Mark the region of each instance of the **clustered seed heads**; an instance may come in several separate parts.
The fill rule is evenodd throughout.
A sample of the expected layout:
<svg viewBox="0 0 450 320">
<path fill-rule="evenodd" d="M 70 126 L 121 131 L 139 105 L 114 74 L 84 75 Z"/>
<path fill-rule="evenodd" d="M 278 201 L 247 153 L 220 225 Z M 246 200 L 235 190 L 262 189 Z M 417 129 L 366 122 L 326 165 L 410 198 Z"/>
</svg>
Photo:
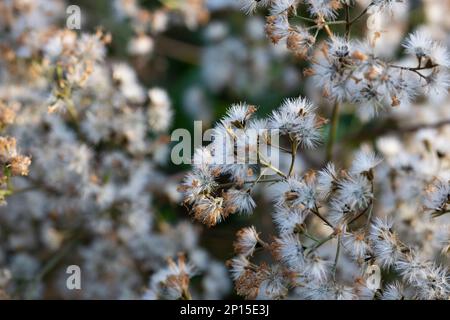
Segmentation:
<svg viewBox="0 0 450 320">
<path fill-rule="evenodd" d="M 447 269 L 421 257 L 418 251 L 404 244 L 393 229 L 393 222 L 387 219 L 373 218 L 375 173 L 376 167 L 383 161 L 380 157 L 367 150 L 362 150 L 356 153 L 349 170 L 337 170 L 331 162 L 324 169 L 317 171 L 309 171 L 300 177 L 288 177 L 276 183 L 273 188 L 274 204 L 272 217 L 279 234 L 266 243 L 253 226 L 239 230 L 234 245 L 236 256 L 228 262 L 237 293 L 249 299 L 261 298 L 266 299 L 296 298 L 309 299 L 366 299 L 370 298 L 393 299 L 447 299 L 450 293 Z M 398 281 L 387 285 L 384 289 L 368 287 L 364 279 L 357 275 L 351 283 L 340 283 L 337 279 L 337 274 L 347 272 L 339 268 L 348 268 L 353 263 L 364 274 L 367 269 L 374 265 L 397 272 L 399 277 Z M 434 202 L 432 208 L 439 208 L 448 203 L 448 186 L 438 182 L 426 203 Z M 332 241 L 336 241 L 337 253 L 334 261 L 319 248 Z M 253 262 L 263 251 L 271 254 L 272 262 Z M 343 266 L 339 267 L 338 260 L 341 246 L 349 260 Z"/>
<path fill-rule="evenodd" d="M 448 255 L 450 244 L 450 229 L 441 223 L 448 220 L 450 189 L 448 165 L 449 150 L 445 142 L 449 135 L 447 121 L 435 126 L 420 125 L 405 129 L 405 135 L 410 134 L 410 140 L 383 133 L 374 137 L 377 153 L 364 144 L 354 155 L 348 169 L 337 169 L 338 160 L 299 173 L 295 165 L 298 148 L 305 150 L 318 148 L 323 137 L 320 127 L 328 122 L 316 114 L 314 104 L 303 98 L 288 99 L 265 120 L 253 120 L 254 108 L 245 104 L 232 106 L 227 115 L 215 128 L 216 136 L 225 135 L 232 141 L 230 149 L 217 148 L 219 138 L 195 153 L 193 171 L 189 173 L 180 189 L 184 195 L 184 202 L 196 219 L 211 227 L 235 212 L 250 213 L 257 206 L 255 185 L 265 185 L 273 198 L 273 208 L 262 212 L 270 212 L 276 230 L 271 237 L 251 226 L 238 230 L 234 244 L 235 256 L 227 262 L 238 294 L 248 299 L 448 299 L 450 295 L 449 274 L 444 261 L 441 266 L 436 262 L 438 255 Z M 402 42 L 405 58 L 395 63 L 378 49 L 384 37 L 380 28 L 361 40 L 351 38 L 351 28 L 365 16 L 388 18 L 407 4 L 405 0 L 374 0 L 355 15 L 351 9 L 356 8 L 354 1 L 288 0 L 242 0 L 242 9 L 248 14 L 256 12 L 258 8 L 268 8 L 265 31 L 270 41 L 277 45 L 282 43 L 297 57 L 312 63 L 303 73 L 310 78 L 315 90 L 335 105 L 328 144 L 333 146 L 333 129 L 340 104 L 356 105 L 358 116 L 365 121 L 384 114 L 386 109 L 392 109 L 396 120 L 405 125 L 417 114 L 426 114 L 416 108 L 417 101 L 425 98 L 429 101 L 442 101 L 447 95 L 450 84 L 448 72 L 450 58 L 447 47 L 422 30 L 411 33 Z M 256 147 L 245 143 L 245 132 L 250 126 L 278 131 L 290 145 L 290 150 L 278 143 L 278 152 L 291 154 L 292 160 L 289 169 L 283 170 L 257 157 L 255 162 L 216 162 L 217 158 L 235 159 L 236 146 L 243 145 L 247 151 Z M 266 138 L 258 136 L 254 143 L 275 146 Z M 277 179 L 267 179 L 268 169 Z M 335 31 L 335 26 L 344 30 L 341 35 Z M 385 279 L 380 270 L 390 275 Z M 306 7 L 307 16 L 301 15 Z"/>
<path fill-rule="evenodd" d="M 213 142 L 209 145 L 196 150 L 193 161 L 195 170 L 188 174 L 179 189 L 184 195 L 184 203 L 191 207 L 191 211 L 195 219 L 209 226 L 215 225 L 234 213 L 251 214 L 256 205 L 252 197 L 253 188 L 259 183 L 267 182 L 265 177 L 271 172 L 284 178 L 288 177 L 271 162 L 267 150 L 271 149 L 274 154 L 281 150 L 270 138 L 274 132 L 289 138 L 296 151 L 298 146 L 306 149 L 316 147 L 320 142 L 320 127 L 326 122 L 315 114 L 313 105 L 305 99 L 301 98 L 285 100 L 281 106 L 271 114 L 268 119 L 258 119 L 254 116 L 257 107 L 243 103 L 232 106 L 226 115 L 214 129 Z"/>
<path fill-rule="evenodd" d="M 358 219 L 372 208 L 373 194 L 374 169 L 382 160 L 371 152 L 361 151 L 356 154 L 350 170 L 338 172 L 333 164 L 329 164 L 322 170 L 316 172 L 310 171 L 300 177 L 293 176 L 274 184 L 274 207 L 272 217 L 279 235 L 267 244 L 261 240 L 253 227 L 239 231 L 235 249 L 237 257 L 228 262 L 234 272 L 242 264 L 242 272 L 234 277 L 237 291 L 249 299 L 258 297 L 271 299 L 286 298 L 291 295 L 298 297 L 311 298 L 345 298 L 356 296 L 356 288 L 342 288 L 337 284 L 330 287 L 324 285 L 332 279 L 335 267 L 331 261 L 321 256 L 318 250 L 321 245 L 337 237 L 353 255 L 356 263 L 363 269 L 369 265 L 370 259 L 373 263 L 377 258 L 372 255 L 364 227 L 358 226 Z M 256 265 L 250 262 L 255 248 L 259 244 L 273 256 L 273 265 Z M 312 220 L 322 222 L 329 235 L 320 240 Z M 249 288 L 243 278 L 250 275 L 254 280 Z M 324 295 L 320 296 L 319 287 Z M 340 296 L 341 288 L 345 293 Z"/>
<path fill-rule="evenodd" d="M 380 32 L 375 32 L 373 36 L 362 40 L 350 39 L 350 28 L 363 14 L 352 20 L 348 19 L 337 21 L 338 11 L 351 4 L 336 0 L 331 1 L 313 0 L 305 0 L 310 18 L 299 16 L 297 9 L 301 1 L 265 1 L 245 0 L 243 7 L 246 12 L 253 12 L 257 6 L 268 7 L 271 15 L 267 16 L 266 33 L 273 43 L 285 42 L 286 46 L 297 57 L 311 61 L 312 66 L 304 71 L 305 75 L 311 76 L 315 86 L 322 89 L 322 95 L 332 101 L 357 105 L 357 112 L 362 119 L 372 119 L 379 111 L 388 107 L 397 107 L 403 104 L 407 105 L 420 95 L 431 96 L 446 96 L 450 83 L 448 69 L 450 65 L 450 56 L 446 47 L 422 31 L 416 31 L 408 36 L 403 44 L 406 53 L 416 58 L 416 63 L 392 63 L 376 53 L 375 46 L 381 36 Z M 371 1 L 364 12 L 381 13 L 387 15 L 398 6 L 404 5 L 406 1 L 398 0 Z M 345 36 L 333 34 L 331 28 L 336 25 L 345 25 L 347 29 Z M 324 30 L 330 39 L 325 42 L 318 41 L 319 32 Z"/>
</svg>

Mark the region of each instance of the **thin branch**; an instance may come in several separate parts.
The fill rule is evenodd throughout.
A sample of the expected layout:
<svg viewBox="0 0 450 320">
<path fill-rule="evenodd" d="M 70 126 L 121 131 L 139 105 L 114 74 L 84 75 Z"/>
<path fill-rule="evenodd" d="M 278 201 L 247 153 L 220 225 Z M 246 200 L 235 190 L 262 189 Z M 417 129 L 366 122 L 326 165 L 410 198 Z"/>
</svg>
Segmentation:
<svg viewBox="0 0 450 320">
<path fill-rule="evenodd" d="M 290 136 L 291 146 L 291 162 L 288 175 L 289 177 L 292 175 L 294 168 L 297 151 L 298 147 L 298 143 L 297 140 L 293 139 Z"/>
<path fill-rule="evenodd" d="M 341 245 L 341 235 L 339 234 L 337 238 L 337 247 L 334 262 L 332 269 L 333 275 L 333 279 L 336 280 L 336 276 L 337 266 L 339 258 Z"/>
<path fill-rule="evenodd" d="M 320 242 L 319 240 L 310 234 L 306 231 L 305 231 L 301 233 L 303 234 L 301 235 L 303 235 L 308 238 L 316 242 Z"/>
<path fill-rule="evenodd" d="M 274 146 L 285 152 L 290 154 L 291 152 L 292 151 L 288 149 L 281 146 Z"/>
<path fill-rule="evenodd" d="M 260 160 L 261 164 L 271 169 L 277 173 L 277 174 L 286 179 L 288 179 L 287 178 L 286 174 L 285 174 L 277 168 L 275 167 L 270 163 L 262 159 L 264 157 L 259 153 Z"/>
<path fill-rule="evenodd" d="M 266 168 L 264 168 L 260 173 L 258 177 L 250 187 L 250 189 L 248 190 L 252 191 L 256 184 L 259 183 L 260 179 L 261 180 L 265 173 Z"/>
<path fill-rule="evenodd" d="M 359 15 L 350 21 L 350 25 L 352 25 L 366 14 L 371 6 L 372 6 L 372 1 Z"/>
<path fill-rule="evenodd" d="M 258 183 L 274 183 L 283 181 L 283 179 L 258 179 L 256 180 L 244 181 L 243 184 L 253 184 L 257 182 Z M 230 187 L 236 184 L 236 182 L 230 182 L 226 183 L 220 184 L 216 187 L 220 188 L 223 188 Z"/>
<path fill-rule="evenodd" d="M 347 40 L 349 40 L 350 34 L 350 30 L 351 26 L 350 21 L 350 8 L 348 4 L 346 2 L 345 5 L 345 15 L 346 27 L 345 36 Z"/>
<path fill-rule="evenodd" d="M 330 240 L 334 238 L 335 234 L 334 231 L 332 234 L 314 244 L 313 246 L 309 248 L 305 251 L 305 255 L 307 255 L 313 252 L 319 248 L 321 246 Z"/>
<path fill-rule="evenodd" d="M 268 142 L 267 143 L 268 146 L 272 146 L 272 147 L 280 149 L 280 150 L 285 152 L 287 153 L 291 153 L 291 150 L 288 149 L 279 145 L 273 145 L 272 143 Z"/>
<path fill-rule="evenodd" d="M 316 204 L 315 209 L 313 209 L 310 211 L 324 222 L 330 227 L 333 229 L 335 228 L 328 220 L 319 213 L 319 209 L 318 208 Z"/>
<path fill-rule="evenodd" d="M 298 18 L 302 20 L 304 20 L 310 22 L 316 23 L 316 20 L 309 18 L 301 16 L 295 16 Z"/>
<path fill-rule="evenodd" d="M 366 224 L 366 229 L 369 229 L 371 223 L 373 211 L 373 202 L 370 206 L 369 212 Z"/>
<path fill-rule="evenodd" d="M 264 249 L 269 250 L 270 250 L 270 245 L 266 242 L 263 240 L 258 236 L 257 239 L 258 242 Z"/>
<path fill-rule="evenodd" d="M 367 211 L 371 205 L 372 201 L 371 201 L 365 209 L 363 210 L 356 216 L 351 220 L 350 221 L 348 224 L 349 225 L 356 221 L 367 212 Z"/>
<path fill-rule="evenodd" d="M 448 213 L 450 213 L 450 209 L 448 210 L 439 211 L 437 210 L 435 211 L 431 214 L 433 218 L 436 218 Z"/>
<path fill-rule="evenodd" d="M 322 23 L 315 25 L 307 27 L 306 30 L 320 29 L 323 27 L 326 31 L 330 38 L 334 37 L 333 36 L 333 34 L 331 30 L 328 26 L 331 25 L 337 25 L 346 24 L 346 21 L 342 21 L 326 21 Z"/>
<path fill-rule="evenodd" d="M 326 24 L 325 23 L 324 28 L 327 34 L 331 39 L 335 37 L 334 36 L 331 30 L 332 29 L 330 29 L 328 24 Z"/>
<path fill-rule="evenodd" d="M 406 67 L 390 64 L 388 66 L 393 68 L 397 68 L 403 70 L 409 71 L 414 73 L 425 80 L 428 81 L 427 77 L 418 71 L 423 70 L 425 70 L 434 68 L 438 66 L 439 65 L 434 64 L 427 66 L 421 67 L 420 64 L 420 60 L 419 63 L 418 67 Z"/>
<path fill-rule="evenodd" d="M 440 65 L 434 64 L 432 64 L 428 66 L 425 66 L 421 67 L 420 65 L 417 67 L 406 67 L 392 64 L 388 64 L 389 67 L 398 68 L 403 70 L 416 71 L 431 69 L 436 67 Z"/>
</svg>

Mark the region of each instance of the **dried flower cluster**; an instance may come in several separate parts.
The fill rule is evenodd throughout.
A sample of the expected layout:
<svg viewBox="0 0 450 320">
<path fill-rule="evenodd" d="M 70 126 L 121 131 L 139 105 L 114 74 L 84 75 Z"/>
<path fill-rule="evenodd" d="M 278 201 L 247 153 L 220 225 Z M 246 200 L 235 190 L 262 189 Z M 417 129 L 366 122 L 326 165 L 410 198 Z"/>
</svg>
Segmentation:
<svg viewBox="0 0 450 320">
<path fill-rule="evenodd" d="M 278 146 L 272 144 L 270 131 L 262 130 L 268 128 L 290 138 L 295 153 L 298 147 L 311 148 L 319 143 L 320 136 L 319 132 L 324 120 L 314 114 L 314 107 L 306 99 L 287 99 L 268 119 L 258 119 L 254 117 L 256 107 L 244 104 L 234 105 L 214 130 L 213 143 L 206 147 L 197 149 L 194 156 L 194 171 L 187 176 L 180 190 L 184 192 L 185 204 L 192 206 L 192 211 L 194 218 L 212 227 L 230 215 L 236 213 L 251 214 L 255 207 L 255 203 L 252 197 L 253 188 L 259 183 L 273 181 L 263 178 L 270 172 L 275 172 L 284 177 L 288 177 L 272 164 L 267 151 L 271 150 L 276 153 Z M 231 184 L 232 188 L 225 188 Z M 248 152 L 238 152 L 242 150 Z"/>
<path fill-rule="evenodd" d="M 20 154 L 17 149 L 17 143 L 15 138 L 10 136 L 0 136 L 0 205 L 6 205 L 6 197 L 13 192 L 11 182 L 11 177 L 18 176 L 24 176 L 28 175 L 29 167 L 31 163 L 31 158 L 27 156 Z M 0 132 L 6 128 L 9 125 L 13 124 L 16 116 L 16 109 L 18 109 L 18 104 L 13 104 L 10 106 L 5 104 L 0 101 Z"/>
<path fill-rule="evenodd" d="M 187 176 L 180 189 L 194 219 L 212 227 L 234 213 L 250 214 L 256 209 L 258 191 L 273 198 L 273 207 L 261 212 L 271 214 L 275 232 L 261 222 L 264 233 L 253 226 L 239 230 L 234 245 L 235 256 L 228 263 L 237 294 L 249 299 L 450 299 L 450 285 L 448 272 L 450 188 L 450 155 L 448 147 L 450 115 L 446 99 L 450 82 L 448 71 L 450 59 L 445 39 L 434 40 L 426 26 L 398 40 L 406 55 L 396 63 L 388 48 L 380 49 L 386 43 L 383 26 L 407 6 L 407 1 L 367 1 L 358 12 L 355 1 L 283 0 L 242 0 L 242 8 L 247 13 L 253 13 L 259 8 L 267 8 L 269 12 L 266 25 L 267 36 L 274 44 L 283 43 L 297 57 L 312 63 L 303 71 L 310 79 L 313 103 L 302 98 L 288 99 L 266 119 L 254 119 L 255 107 L 244 104 L 234 105 L 214 129 L 215 135 L 229 137 L 231 148 L 220 148 L 221 138 L 195 152 L 193 171 Z M 334 145 L 341 106 L 349 108 L 356 105 L 356 113 L 364 122 L 379 118 L 398 123 L 397 127 L 382 126 L 372 134 L 362 131 L 350 137 L 362 145 L 349 164 L 335 158 Z M 313 104 L 330 103 L 334 105 L 328 133 L 326 160 L 312 167 L 320 169 L 299 168 L 295 159 L 307 160 L 311 149 L 318 148 L 323 135 L 320 127 L 328 122 L 318 115 Z M 221 162 L 216 159 L 239 157 L 239 146 L 246 150 L 258 149 L 264 143 L 291 159 L 277 167 L 260 156 L 250 164 L 235 161 Z M 255 127 L 278 131 L 284 137 L 279 145 L 273 145 L 265 134 L 251 141 L 245 133 Z M 365 39 L 353 39 L 351 32 L 368 15 L 368 29 Z M 433 28 L 446 30 L 447 26 L 437 21 Z M 375 142 L 372 146 L 363 143 L 367 138 Z M 440 6 L 430 0 L 429 6 Z M 337 169 L 340 163 L 347 169 Z"/>
<path fill-rule="evenodd" d="M 351 27 L 368 12 L 385 15 L 389 15 L 398 6 L 405 4 L 403 0 L 391 0 L 371 1 L 361 13 L 352 19 L 349 13 L 352 2 L 334 0 L 330 1 L 310 0 L 305 1 L 309 17 L 304 17 L 298 14 L 299 1 L 264 1 L 244 0 L 244 10 L 252 13 L 257 6 L 269 8 L 270 14 L 267 18 L 266 33 L 273 43 L 284 42 L 289 50 L 298 57 L 312 62 L 311 68 L 304 70 L 305 74 L 312 77 L 315 85 L 323 90 L 322 94 L 335 103 L 349 102 L 359 107 L 357 111 L 362 119 L 372 118 L 380 109 L 407 104 L 421 94 L 432 96 L 446 96 L 450 83 L 450 76 L 447 71 L 450 66 L 450 58 L 446 47 L 422 31 L 417 31 L 409 35 L 403 42 L 404 51 L 416 59 L 416 63 L 411 59 L 397 63 L 393 63 L 379 55 L 375 50 L 376 44 L 382 34 L 378 31 L 362 40 L 354 40 L 350 38 Z M 346 31 L 342 36 L 333 34 L 331 27 L 345 24 Z M 325 43 L 317 40 L 322 30 L 330 37 Z M 337 20 L 338 14 L 346 8 L 345 20 Z M 308 24 L 297 23 L 299 19 Z"/>
<path fill-rule="evenodd" d="M 420 256 L 417 250 L 403 243 L 393 228 L 393 223 L 386 219 L 372 218 L 375 200 L 376 168 L 383 160 L 370 151 L 362 150 L 356 153 L 349 170 L 338 170 L 332 162 L 320 171 L 307 171 L 301 176 L 294 176 L 292 170 L 286 174 L 262 161 L 253 167 L 233 164 L 222 166 L 215 164 L 214 158 L 220 156 L 208 150 L 218 150 L 213 145 L 197 150 L 194 170 L 186 179 L 181 188 L 184 192 L 185 203 L 191 205 L 194 218 L 212 227 L 232 213 L 251 214 L 256 205 L 252 197 L 253 186 L 260 183 L 272 184 L 274 203 L 272 217 L 279 234 L 269 242 L 264 242 L 253 226 L 239 231 L 234 246 L 237 256 L 229 261 L 232 277 L 236 284 L 237 293 L 247 298 L 277 299 L 282 298 L 327 299 L 386 298 L 404 299 L 409 298 L 432 299 L 447 299 L 450 293 L 447 270 Z M 216 129 L 225 131 L 235 139 L 235 144 L 239 145 L 244 137 L 233 135 L 233 129 L 251 127 L 256 123 L 266 123 L 268 127 L 279 130 L 289 138 L 294 150 L 300 145 L 314 148 L 320 136 L 317 130 L 318 119 L 311 104 L 303 99 L 289 99 L 267 121 L 250 119 L 255 107 L 242 105 L 234 106 Z M 449 203 L 449 183 L 436 182 L 431 190 L 427 191 L 423 200 L 425 208 L 439 214 L 445 212 Z M 399 275 L 399 280 L 384 290 L 368 287 L 363 276 L 374 265 L 391 270 Z M 333 261 L 328 254 L 320 251 L 321 246 L 335 241 L 336 253 Z M 272 255 L 272 262 L 251 262 L 255 255 L 266 251 Z M 337 280 L 342 273 L 346 277 L 351 264 L 358 269 L 349 273 L 354 277 L 351 283 L 342 283 Z M 268 179 L 264 173 L 266 167 L 278 173 L 279 179 Z M 338 264 L 341 250 L 346 254 L 345 265 Z M 260 136 L 259 143 L 265 140 Z"/>
</svg>

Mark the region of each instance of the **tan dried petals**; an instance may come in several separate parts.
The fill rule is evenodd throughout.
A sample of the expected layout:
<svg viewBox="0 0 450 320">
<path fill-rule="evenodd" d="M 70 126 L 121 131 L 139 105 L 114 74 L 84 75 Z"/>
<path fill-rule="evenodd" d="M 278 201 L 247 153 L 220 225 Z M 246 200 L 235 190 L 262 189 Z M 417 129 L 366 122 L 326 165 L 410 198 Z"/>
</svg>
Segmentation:
<svg viewBox="0 0 450 320">
<path fill-rule="evenodd" d="M 19 175 L 23 176 L 27 176 L 29 172 L 29 167 L 31 164 L 31 158 L 26 156 L 20 155 L 19 155 L 11 159 L 10 166 L 12 175 L 16 175 L 15 176 Z"/>
<path fill-rule="evenodd" d="M 352 57 L 358 60 L 362 61 L 366 61 L 368 59 L 367 55 L 366 55 L 360 51 L 358 50 L 357 50 L 352 53 Z"/>
<path fill-rule="evenodd" d="M 16 116 L 15 108 L 14 107 L 10 107 L 4 104 L 0 101 L 0 129 L 4 127 L 13 123 L 14 123 Z"/>
<path fill-rule="evenodd" d="M 10 162 L 13 157 L 17 156 L 16 142 L 15 138 L 11 137 L 0 137 L 0 161 L 5 163 Z"/>
</svg>

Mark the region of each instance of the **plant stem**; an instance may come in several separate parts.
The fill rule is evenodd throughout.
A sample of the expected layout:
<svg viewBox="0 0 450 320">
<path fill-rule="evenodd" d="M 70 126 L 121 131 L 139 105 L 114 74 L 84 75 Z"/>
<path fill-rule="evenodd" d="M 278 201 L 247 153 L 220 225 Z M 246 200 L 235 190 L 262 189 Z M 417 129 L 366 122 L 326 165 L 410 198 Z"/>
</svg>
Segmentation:
<svg viewBox="0 0 450 320">
<path fill-rule="evenodd" d="M 326 24 L 325 23 L 324 28 L 328 36 L 332 39 L 334 36 L 331 30 L 332 29 L 330 29 L 328 24 Z"/>
<path fill-rule="evenodd" d="M 336 278 L 336 274 L 337 266 L 339 258 L 340 253 L 341 241 L 341 235 L 339 234 L 337 238 L 337 246 L 336 253 L 332 270 L 333 274 L 334 281 Z"/>
<path fill-rule="evenodd" d="M 298 147 L 298 142 L 294 139 L 290 138 L 291 142 L 291 162 L 288 175 L 289 177 L 292 175 L 294 168 L 296 156 L 297 151 Z"/>
<path fill-rule="evenodd" d="M 334 37 L 334 36 L 328 24 L 330 24 L 322 17 L 321 17 L 316 26 L 323 25 L 323 27 L 330 39 L 333 39 Z M 345 23 L 345 21 L 341 21 L 343 22 L 338 22 L 340 23 Z M 335 21 L 337 22 L 339 21 Z"/>
<path fill-rule="evenodd" d="M 67 105 L 67 109 L 69 113 L 70 116 L 75 123 L 77 123 L 79 118 L 78 112 L 72 99 L 73 98 L 68 98 L 66 101 Z"/>
<path fill-rule="evenodd" d="M 272 165 L 272 164 L 265 161 L 261 159 L 260 160 L 261 164 L 273 170 L 279 175 L 284 178 L 287 179 L 287 176 L 281 171 L 277 168 Z"/>
<path fill-rule="evenodd" d="M 306 237 L 316 242 L 320 242 L 319 240 L 307 232 L 305 230 L 302 234 Z"/>
<path fill-rule="evenodd" d="M 317 22 L 313 19 L 301 16 L 295 16 L 298 18 L 302 20 L 310 22 L 315 22 L 313 23 Z"/>
<path fill-rule="evenodd" d="M 335 234 L 334 232 L 325 238 L 319 241 L 311 247 L 307 249 L 307 252 L 305 252 L 305 255 L 310 254 L 312 252 L 313 252 L 321 246 L 333 238 L 334 238 Z"/>
<path fill-rule="evenodd" d="M 442 211 L 435 211 L 431 214 L 433 218 L 436 218 L 445 214 L 450 213 L 450 210 L 446 210 Z"/>
<path fill-rule="evenodd" d="M 369 212 L 366 224 L 366 229 L 369 229 L 371 223 L 373 210 L 373 201 L 370 201 Z M 371 190 L 372 196 L 374 193 L 374 184 L 372 179 L 371 181 Z"/>
<path fill-rule="evenodd" d="M 262 178 L 264 175 L 266 168 L 264 168 L 261 172 L 257 179 L 252 183 L 249 190 L 252 190 L 255 186 Z"/>
<path fill-rule="evenodd" d="M 255 180 L 245 181 L 242 183 L 247 184 L 253 184 L 257 182 L 258 183 L 273 183 L 283 181 L 282 179 L 277 179 L 273 178 L 275 179 L 265 179 Z M 219 188 L 223 188 L 230 187 L 236 184 L 235 182 L 230 182 L 226 183 L 220 184 L 218 186 Z"/>
<path fill-rule="evenodd" d="M 366 228 L 367 230 L 370 226 L 372 218 L 373 208 L 373 203 L 372 201 L 369 209 L 369 212 L 366 224 Z"/>
<path fill-rule="evenodd" d="M 345 17 L 346 27 L 345 36 L 347 40 L 349 40 L 350 34 L 350 26 L 351 28 L 350 19 L 350 9 L 348 4 L 346 2 L 345 7 Z"/>
<path fill-rule="evenodd" d="M 351 220 L 348 224 L 349 225 L 356 221 L 367 212 L 368 208 L 369 209 L 371 205 L 370 203 L 367 207 Z"/>
<path fill-rule="evenodd" d="M 270 245 L 258 237 L 257 240 L 258 242 L 264 249 L 269 250 L 270 250 Z"/>
<path fill-rule="evenodd" d="M 367 13 L 367 12 L 371 6 L 372 5 L 372 1 L 359 15 L 350 21 L 350 25 L 354 24 L 354 23 Z"/>
<path fill-rule="evenodd" d="M 286 152 L 287 153 L 291 153 L 291 150 L 288 149 L 281 146 L 273 146 L 272 144 L 272 146 L 277 148 L 281 150 L 282 151 Z"/>
<path fill-rule="evenodd" d="M 338 125 L 339 113 L 339 104 L 340 103 L 336 102 L 333 108 L 331 121 L 330 126 L 329 135 L 329 139 L 327 147 L 327 151 L 326 156 L 327 162 L 331 161 L 333 157 L 333 146 L 336 138 L 336 134 Z"/>
<path fill-rule="evenodd" d="M 423 79 L 428 82 L 428 80 L 426 76 L 419 72 L 421 70 L 425 70 L 434 68 L 438 66 L 439 65 L 433 64 L 431 66 L 421 67 L 419 61 L 419 66 L 417 67 L 406 67 L 390 64 L 389 67 L 396 68 L 412 72 L 416 74 Z"/>
<path fill-rule="evenodd" d="M 397 68 L 404 70 L 414 71 L 430 69 L 434 68 L 438 66 L 437 64 L 433 64 L 429 66 L 421 67 L 420 66 L 416 67 L 408 67 L 400 66 L 392 64 L 387 65 L 390 67 Z"/>
<path fill-rule="evenodd" d="M 319 210 L 317 206 L 315 206 L 317 207 L 313 210 L 310 211 L 324 222 L 330 227 L 334 229 L 334 226 L 324 217 L 319 213 Z"/>
</svg>

